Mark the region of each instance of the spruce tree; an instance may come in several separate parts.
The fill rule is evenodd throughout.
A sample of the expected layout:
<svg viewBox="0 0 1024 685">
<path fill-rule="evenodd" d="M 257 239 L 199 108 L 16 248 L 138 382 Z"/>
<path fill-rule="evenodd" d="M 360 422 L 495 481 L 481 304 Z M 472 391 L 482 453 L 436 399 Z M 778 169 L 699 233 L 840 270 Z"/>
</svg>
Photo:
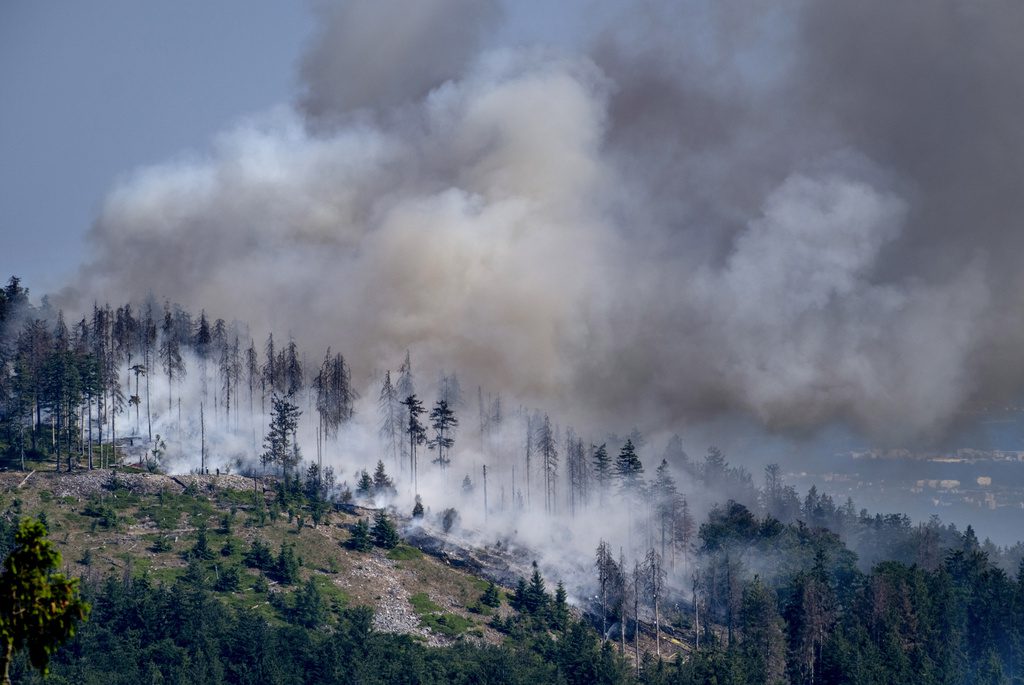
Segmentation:
<svg viewBox="0 0 1024 685">
<path fill-rule="evenodd" d="M 627 440 L 616 461 L 615 473 L 619 481 L 620 492 L 627 496 L 632 496 L 639 491 L 643 483 L 642 477 L 643 471 L 642 463 L 637 455 L 631 440 Z"/>
<path fill-rule="evenodd" d="M 361 552 L 365 552 L 370 550 L 373 545 L 370 535 L 370 529 L 368 524 L 365 519 L 359 519 L 352 529 L 351 535 L 347 543 L 349 548 Z"/>
<path fill-rule="evenodd" d="M 388 518 L 384 509 L 380 509 L 375 516 L 372 534 L 374 544 L 385 549 L 391 549 L 397 546 L 400 541 L 399 535 L 394 525 Z"/>
<path fill-rule="evenodd" d="M 383 461 L 379 460 L 376 467 L 372 480 L 373 489 L 375 494 L 395 494 L 394 484 L 391 478 L 387 476 Z"/>
<path fill-rule="evenodd" d="M 547 607 L 549 600 L 546 590 L 544 581 L 539 571 L 538 563 L 534 560 L 533 565 L 533 571 L 530 582 L 525 594 L 524 601 L 526 611 L 531 614 L 535 615 L 541 613 Z"/>
<path fill-rule="evenodd" d="M 282 585 L 289 585 L 294 583 L 298 580 L 299 576 L 300 563 L 295 553 L 293 545 L 282 543 L 274 568 L 276 578 Z"/>
<path fill-rule="evenodd" d="M 490 581 L 480 599 L 481 604 L 489 607 L 496 608 L 501 605 L 501 598 L 497 587 L 493 581 Z"/>
</svg>

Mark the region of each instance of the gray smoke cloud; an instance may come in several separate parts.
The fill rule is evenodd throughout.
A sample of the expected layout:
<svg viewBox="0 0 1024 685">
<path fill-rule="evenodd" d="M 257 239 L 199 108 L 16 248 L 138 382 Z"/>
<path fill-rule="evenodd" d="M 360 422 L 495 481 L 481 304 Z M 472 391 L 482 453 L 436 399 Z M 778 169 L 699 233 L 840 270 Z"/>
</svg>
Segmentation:
<svg viewBox="0 0 1024 685">
<path fill-rule="evenodd" d="M 111 191 L 92 232 L 96 253 L 72 289 L 86 299 L 153 294 L 250 322 L 255 331 L 291 332 L 307 347 L 334 345 L 348 357 L 357 375 L 395 366 L 410 347 L 422 368 L 456 369 L 469 382 L 556 410 L 578 425 L 609 420 L 654 428 L 721 415 L 750 415 L 774 430 L 802 432 L 839 420 L 887 441 L 939 438 L 966 408 L 1017 392 L 1024 373 L 1017 351 L 1024 342 L 1021 255 L 1024 163 L 1024 6 L 1014 2 L 899 4 L 878 1 L 757 3 L 623 2 L 612 26 L 594 35 L 585 54 L 568 54 L 552 46 L 502 47 L 492 39 L 502 11 L 495 3 L 444 0 L 407 4 L 357 1 L 320 9 L 321 27 L 302 62 L 300 103 L 255 116 L 222 134 L 207 155 L 140 169 Z"/>
</svg>

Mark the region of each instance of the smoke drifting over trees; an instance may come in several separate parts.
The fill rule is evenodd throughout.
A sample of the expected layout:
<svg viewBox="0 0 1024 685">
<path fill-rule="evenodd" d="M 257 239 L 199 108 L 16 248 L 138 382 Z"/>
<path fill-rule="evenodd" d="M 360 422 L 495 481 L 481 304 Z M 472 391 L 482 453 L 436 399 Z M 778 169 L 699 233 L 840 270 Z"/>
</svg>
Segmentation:
<svg viewBox="0 0 1024 685">
<path fill-rule="evenodd" d="M 150 291 L 195 308 L 231 312 L 260 331 L 290 331 L 314 346 L 342 349 L 361 390 L 371 369 L 389 367 L 410 347 L 427 369 L 456 369 L 466 380 L 552 409 L 562 406 L 579 423 L 630 413 L 652 427 L 696 417 L 741 414 L 775 429 L 804 431 L 838 419 L 888 441 L 938 438 L 965 406 L 1006 397 L 1018 390 L 1024 371 L 1015 352 L 1023 342 L 1019 217 L 1022 213 L 1024 75 L 1020 4 L 999 1 L 982 10 L 949 0 L 911 8 L 886 3 L 790 2 L 748 7 L 696 2 L 597 3 L 610 25 L 592 32 L 579 52 L 496 41 L 501 11 L 494 3 L 434 0 L 398 12 L 395 3 L 358 0 L 327 10 L 302 62 L 299 102 L 240 122 L 217 139 L 208 155 L 141 169 L 111 191 L 93 230 L 96 253 L 65 301 Z M 386 23 L 395 40 L 372 40 Z"/>
</svg>

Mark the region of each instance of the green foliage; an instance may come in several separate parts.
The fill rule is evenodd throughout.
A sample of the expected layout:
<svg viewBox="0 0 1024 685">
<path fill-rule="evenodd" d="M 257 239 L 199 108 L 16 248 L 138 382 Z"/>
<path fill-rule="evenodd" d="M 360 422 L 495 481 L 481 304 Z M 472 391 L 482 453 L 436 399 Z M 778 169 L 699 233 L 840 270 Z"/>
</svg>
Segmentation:
<svg viewBox="0 0 1024 685">
<path fill-rule="evenodd" d="M 456 683 L 500 683 L 506 685 L 630 685 L 632 681 L 621 659 L 600 645 L 597 635 L 584 624 L 574 623 L 556 637 L 542 632 L 510 636 L 503 645 L 483 645 L 464 642 L 445 648 L 429 647 L 407 636 L 378 633 L 372 629 L 372 612 L 368 607 L 335 608 L 333 621 L 321 587 L 319 607 L 315 589 L 305 584 L 289 595 L 282 607 L 287 623 L 246 607 L 232 608 L 203 589 L 180 584 L 155 585 L 144 578 L 127 582 L 119 578 L 110 578 L 89 588 L 95 607 L 93 619 L 82 625 L 70 646 L 53 654 L 50 677 L 55 684 L 218 683 L 293 685 L 300 683 L 418 683 L 425 685 Z M 454 637 L 473 629 L 469 620 L 444 613 L 426 619 L 432 630 Z M 28 677 L 23 660 L 15 660 L 12 674 L 16 682 L 38 682 Z"/>
<path fill-rule="evenodd" d="M 207 530 L 205 524 L 201 524 L 197 530 L 195 543 L 189 553 L 194 558 L 204 560 L 209 560 L 213 559 L 215 555 L 213 550 L 209 546 Z"/>
<path fill-rule="evenodd" d="M 116 512 L 109 502 L 105 499 L 94 497 L 87 502 L 86 507 L 82 510 L 83 515 L 94 518 L 99 526 L 105 529 L 115 528 L 118 523 L 118 517 Z"/>
<path fill-rule="evenodd" d="M 240 543 L 237 538 L 232 537 L 228 537 L 225 541 L 220 551 L 220 555 L 227 557 L 232 556 L 238 552 Z"/>
<path fill-rule="evenodd" d="M 301 564 L 295 553 L 294 545 L 282 543 L 276 560 L 274 565 L 272 577 L 280 583 L 284 585 L 289 585 L 298 581 Z"/>
<path fill-rule="evenodd" d="M 547 594 L 544 581 L 536 561 L 534 561 L 531 579 L 524 594 L 522 602 L 523 610 L 531 614 L 538 614 L 543 612 L 547 608 L 550 598 Z"/>
<path fill-rule="evenodd" d="M 430 599 L 426 593 L 416 593 L 410 597 L 410 604 L 420 619 L 420 625 L 446 637 L 455 637 L 465 632 L 473 626 L 473 622 L 458 615 L 444 612 L 442 608 Z"/>
<path fill-rule="evenodd" d="M 294 593 L 294 604 L 290 611 L 291 619 L 298 624 L 308 628 L 315 628 L 322 625 L 327 619 L 328 613 L 327 606 L 321 593 L 316 583 L 311 578 L 303 584 L 302 588 Z"/>
<path fill-rule="evenodd" d="M 501 606 L 501 597 L 497 587 L 494 582 L 489 582 L 486 589 L 479 599 L 480 603 L 487 607 L 496 608 Z"/>
<path fill-rule="evenodd" d="M 373 548 L 373 542 L 371 538 L 369 524 L 363 519 L 359 519 L 352 528 L 350 537 L 347 542 L 347 546 L 354 551 L 366 552 Z"/>
<path fill-rule="evenodd" d="M 275 563 L 272 553 L 268 545 L 258 539 L 254 539 L 249 549 L 244 555 L 244 561 L 247 566 L 257 569 L 265 573 L 272 571 Z"/>
<path fill-rule="evenodd" d="M 74 634 L 77 621 L 86 620 L 90 609 L 89 605 L 80 599 L 77 579 L 66 579 L 63 575 L 53 572 L 61 566 L 61 555 L 46 537 L 46 529 L 40 522 L 26 518 L 20 524 L 15 537 L 15 547 L 3 563 L 4 572 L 0 579 L 0 675 L 7 682 L 11 656 L 18 650 L 27 649 L 32 665 L 43 673 L 47 673 L 51 656 L 58 646 Z"/>
<path fill-rule="evenodd" d="M 393 549 L 400 543 L 400 537 L 394 525 L 387 516 L 386 512 L 382 509 L 379 509 L 375 516 L 372 534 L 374 544 L 385 549 Z"/>
<path fill-rule="evenodd" d="M 163 535 L 157 535 L 151 547 L 151 550 L 156 553 L 163 553 L 170 552 L 173 547 L 170 537 Z"/>
<path fill-rule="evenodd" d="M 423 554 L 418 548 L 403 544 L 400 544 L 389 551 L 387 555 L 387 558 L 397 561 L 408 561 L 422 558 Z"/>
<path fill-rule="evenodd" d="M 218 569 L 218 576 L 213 588 L 220 592 L 235 592 L 239 590 L 241 586 L 241 569 L 236 565 L 227 565 Z"/>
</svg>

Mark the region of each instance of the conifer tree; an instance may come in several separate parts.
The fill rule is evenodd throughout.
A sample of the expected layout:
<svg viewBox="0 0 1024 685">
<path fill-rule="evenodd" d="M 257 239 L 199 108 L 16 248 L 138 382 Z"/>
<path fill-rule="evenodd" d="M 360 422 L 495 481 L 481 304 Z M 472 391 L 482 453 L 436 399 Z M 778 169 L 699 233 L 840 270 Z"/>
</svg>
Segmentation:
<svg viewBox="0 0 1024 685">
<path fill-rule="evenodd" d="M 501 599 L 497 587 L 493 581 L 489 581 L 485 590 L 480 599 L 481 604 L 493 608 L 498 608 L 501 604 Z"/>
<path fill-rule="evenodd" d="M 639 491 L 643 484 L 643 466 L 637 455 L 631 440 L 627 440 L 616 461 L 615 471 L 619 484 L 620 492 L 628 498 L 634 497 Z"/>
<path fill-rule="evenodd" d="M 385 549 L 391 549 L 397 546 L 400 541 L 399 535 L 394 525 L 388 517 L 384 509 L 379 509 L 375 516 L 372 534 L 374 544 Z"/>
<path fill-rule="evenodd" d="M 594 481 L 598 491 L 599 497 L 599 502 L 602 507 L 606 505 L 606 495 L 610 488 L 613 476 L 613 466 L 612 461 L 607 451 L 606 444 L 603 443 L 594 449 L 593 459 Z"/>
<path fill-rule="evenodd" d="M 449 453 L 454 444 L 453 431 L 458 422 L 453 410 L 449 405 L 444 398 L 438 400 L 430 414 L 431 426 L 435 433 L 433 438 L 428 441 L 428 449 L 437 450 L 437 457 L 433 461 L 440 466 L 442 470 L 446 470 L 451 461 Z"/>
<path fill-rule="evenodd" d="M 372 479 L 374 494 L 381 495 L 395 494 L 395 489 L 393 481 L 386 473 L 383 461 L 379 459 Z"/>
<path fill-rule="evenodd" d="M 408 349 L 403 361 L 399 368 L 398 375 L 395 385 L 395 392 L 401 406 L 399 423 L 402 433 L 406 433 L 410 418 L 408 408 L 405 404 L 405 399 L 416 394 L 411 364 L 411 357 Z M 403 439 L 400 443 L 401 447 L 400 456 L 403 463 L 411 463 L 410 444 Z"/>
<path fill-rule="evenodd" d="M 552 428 L 549 416 L 545 415 L 537 435 L 537 447 L 543 462 L 545 478 L 545 510 L 552 513 L 555 508 L 555 499 L 558 465 L 558 453 L 556 440 Z"/>
<path fill-rule="evenodd" d="M 355 551 L 365 552 L 370 550 L 373 545 L 370 533 L 370 528 L 365 519 L 359 519 L 353 527 L 351 536 L 348 542 L 348 546 Z"/>
<path fill-rule="evenodd" d="M 740 610 L 740 626 L 741 634 L 740 651 L 745 673 L 750 681 L 774 685 L 785 683 L 786 657 L 785 624 L 778 612 L 775 595 L 756 575 L 745 589 Z"/>
<path fill-rule="evenodd" d="M 540 574 L 538 565 L 535 560 L 532 565 L 533 569 L 532 575 L 524 597 L 524 605 L 527 612 L 533 615 L 537 615 L 543 613 L 546 609 L 550 599 L 546 591 L 545 583 L 541 574 Z"/>
<path fill-rule="evenodd" d="M 390 455 L 397 466 L 401 455 L 402 440 L 404 411 L 396 387 L 392 384 L 390 371 L 386 371 L 378 401 L 378 410 L 380 418 L 379 436 L 386 453 Z"/>
<path fill-rule="evenodd" d="M 410 469 L 413 477 L 414 489 L 418 491 L 417 476 L 417 452 L 416 447 L 426 442 L 426 429 L 418 418 L 423 414 L 424 410 L 422 403 L 413 393 L 403 401 L 408 418 L 408 422 L 406 430 L 409 440 Z"/>
<path fill-rule="evenodd" d="M 265 438 L 264 445 L 265 450 L 261 458 L 263 465 L 271 464 L 280 466 L 287 482 L 288 471 L 300 461 L 299 447 L 295 439 L 301 410 L 286 397 L 282 397 L 275 394 L 272 398 L 272 414 L 268 433 Z"/>
<path fill-rule="evenodd" d="M 356 490 L 357 496 L 364 497 L 368 497 L 373 493 L 374 489 L 373 479 L 367 471 L 363 470 L 357 483 Z"/>
<path fill-rule="evenodd" d="M 181 356 L 179 342 L 175 332 L 174 321 L 169 304 L 165 304 L 164 319 L 161 344 L 159 352 L 164 371 L 167 376 L 169 385 L 168 402 L 168 408 L 169 414 L 173 409 L 172 390 L 175 379 L 185 375 L 185 367 Z"/>
</svg>

